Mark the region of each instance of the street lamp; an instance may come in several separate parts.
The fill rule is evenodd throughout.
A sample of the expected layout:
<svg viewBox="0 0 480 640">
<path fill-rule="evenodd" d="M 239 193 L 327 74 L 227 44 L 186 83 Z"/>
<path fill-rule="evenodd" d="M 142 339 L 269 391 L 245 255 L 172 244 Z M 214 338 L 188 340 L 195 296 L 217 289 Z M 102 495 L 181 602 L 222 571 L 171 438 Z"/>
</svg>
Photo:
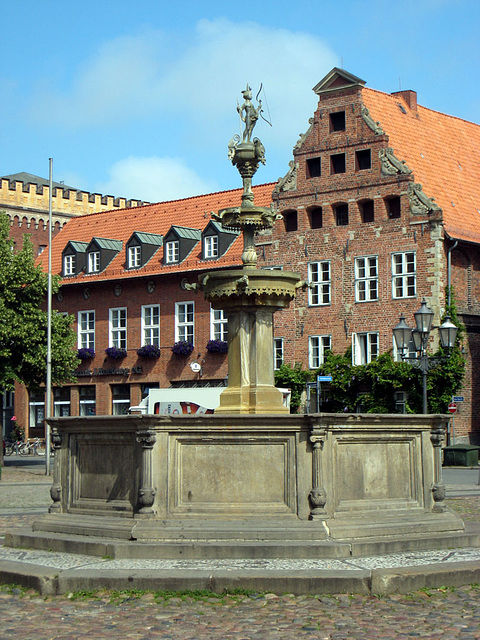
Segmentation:
<svg viewBox="0 0 480 640">
<path fill-rule="evenodd" d="M 445 349 L 450 350 L 454 347 L 456 336 L 458 329 L 451 321 L 448 315 L 440 327 L 432 327 L 434 312 L 428 307 L 425 299 L 423 299 L 420 309 L 414 315 L 416 328 L 412 329 L 407 325 L 403 313 L 400 317 L 399 322 L 392 330 L 397 348 L 401 354 L 402 360 L 410 362 L 415 367 L 420 369 L 422 373 L 423 407 L 423 413 L 427 413 L 427 374 L 430 369 L 438 364 L 441 359 L 427 356 L 427 349 L 429 337 L 432 328 L 437 328 L 439 332 L 441 345 Z M 407 353 L 411 339 L 413 340 L 416 356 L 412 358 L 407 356 Z"/>
</svg>

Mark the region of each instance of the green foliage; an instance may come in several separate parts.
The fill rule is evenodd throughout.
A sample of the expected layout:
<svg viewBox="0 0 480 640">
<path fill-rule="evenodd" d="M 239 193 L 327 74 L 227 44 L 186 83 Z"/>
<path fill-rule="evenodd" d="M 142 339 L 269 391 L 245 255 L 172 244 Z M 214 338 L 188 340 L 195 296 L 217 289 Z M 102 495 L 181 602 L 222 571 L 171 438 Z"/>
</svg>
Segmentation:
<svg viewBox="0 0 480 640">
<path fill-rule="evenodd" d="M 349 348 L 344 355 L 336 355 L 331 352 L 327 354 L 325 362 L 318 370 L 319 375 L 332 375 L 331 389 L 327 401 L 322 404 L 322 411 L 335 412 L 355 412 L 359 410 L 368 413 L 394 413 L 396 409 L 394 391 L 409 390 L 407 411 L 415 411 L 422 397 L 415 389 L 422 389 L 418 385 L 420 380 L 419 374 L 411 365 L 401 362 L 395 362 L 389 352 L 380 355 L 377 359 L 366 365 L 353 366 L 351 362 L 351 352 Z"/>
<path fill-rule="evenodd" d="M 282 364 L 280 368 L 275 371 L 275 386 L 283 388 L 289 388 L 291 391 L 290 413 L 295 413 L 298 409 L 301 403 L 302 394 L 305 390 L 306 383 L 313 378 L 310 371 L 303 370 L 300 364 L 296 363 L 293 368 L 287 364 Z"/>
<path fill-rule="evenodd" d="M 0 213 L 0 387 L 9 390 L 13 389 L 15 381 L 21 382 L 34 391 L 39 389 L 46 377 L 47 341 L 47 313 L 41 308 L 46 297 L 48 285 L 48 277 L 39 266 L 35 266 L 32 243 L 26 236 L 22 250 L 13 252 L 13 243 L 9 236 L 9 222 L 5 213 Z M 72 379 L 72 374 L 78 363 L 75 348 L 76 337 L 71 328 L 73 318 L 52 313 L 52 382 L 58 384 Z M 59 278 L 52 278 L 52 292 L 57 292 L 59 287 Z"/>
<path fill-rule="evenodd" d="M 446 413 L 448 405 L 451 401 L 452 397 L 461 387 L 465 375 L 466 363 L 465 359 L 462 353 L 462 344 L 465 333 L 465 329 L 459 319 L 455 302 L 453 288 L 450 288 L 450 304 L 446 304 L 445 312 L 441 319 L 442 323 L 447 315 L 458 328 L 454 349 L 449 355 L 441 346 L 433 356 L 441 358 L 441 362 L 429 371 L 427 379 L 428 409 L 430 413 Z M 446 289 L 446 296 L 448 301 L 448 286 Z"/>
</svg>

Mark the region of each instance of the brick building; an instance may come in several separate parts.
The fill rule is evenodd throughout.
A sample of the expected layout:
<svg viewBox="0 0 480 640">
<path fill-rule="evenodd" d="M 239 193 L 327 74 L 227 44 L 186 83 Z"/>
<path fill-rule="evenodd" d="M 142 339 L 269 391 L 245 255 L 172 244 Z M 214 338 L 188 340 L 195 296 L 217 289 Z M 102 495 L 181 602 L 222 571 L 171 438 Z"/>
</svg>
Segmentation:
<svg viewBox="0 0 480 640">
<path fill-rule="evenodd" d="M 457 439 L 480 441 L 479 382 L 476 364 L 480 353 L 480 226 L 479 222 L 480 126 L 419 106 L 414 90 L 388 94 L 366 88 L 364 81 L 342 70 L 334 69 L 314 89 L 320 99 L 307 131 L 295 145 L 289 171 L 277 184 L 255 186 L 255 204 L 266 207 L 272 201 L 284 218 L 271 230 L 257 235 L 258 267 L 287 269 L 299 272 L 310 285 L 289 308 L 275 315 L 276 362 L 299 362 L 316 369 L 322 362 L 326 348 L 342 354 L 351 345 L 355 364 L 367 362 L 393 347 L 392 329 L 403 312 L 410 326 L 424 296 L 434 312 L 437 325 L 445 306 L 445 289 L 450 282 L 454 287 L 456 303 L 466 330 L 465 353 L 468 364 L 461 411 L 455 419 Z M 138 402 L 148 386 L 223 384 L 226 374 L 225 357 L 206 352 L 207 340 L 222 335 L 224 318 L 213 316 L 203 297 L 179 286 L 185 277 L 193 283 L 201 271 L 240 264 L 241 240 L 224 234 L 210 219 L 210 212 L 241 203 L 239 190 L 74 219 L 53 239 L 54 271 L 63 275 L 63 286 L 56 304 L 58 311 L 76 315 L 80 346 L 88 347 L 94 339 L 95 358 L 79 366 L 78 383 L 55 390 L 55 413 L 114 413 Z M 15 411 L 21 423 L 35 426 L 35 410 L 41 416 L 43 401 L 18 392 Z M 177 357 L 170 351 L 174 341 L 183 337 L 193 338 L 195 349 L 189 357 Z M 106 358 L 105 348 L 126 340 L 127 356 L 119 362 Z M 161 356 L 151 360 L 137 355 L 138 347 L 157 339 Z M 189 368 L 193 360 L 203 365 L 200 374 Z M 432 348 L 437 333 L 432 331 Z"/>
<path fill-rule="evenodd" d="M 53 303 L 57 311 L 75 315 L 79 348 L 92 349 L 94 356 L 78 363 L 77 383 L 54 389 L 54 415 L 122 414 L 130 405 L 138 405 L 148 388 L 176 386 L 224 386 L 227 373 L 226 355 L 207 351 L 207 343 L 210 339 L 225 340 L 226 323 L 222 313 L 213 311 L 201 295 L 181 287 L 183 281 L 196 282 L 200 272 L 241 264 L 242 240 L 237 233 L 224 231 L 210 217 L 210 212 L 241 202 L 242 190 L 231 191 L 106 213 L 73 218 L 52 241 L 52 271 L 63 276 L 62 288 Z M 15 411 L 19 424 L 29 426 L 29 436 L 43 436 L 44 397 L 29 396 L 25 389 L 18 386 L 15 395 Z M 253 188 L 258 206 L 269 206 L 274 183 Z M 170 348 L 180 339 L 194 343 L 194 351 L 188 356 L 175 355 Z M 161 348 L 159 358 L 139 356 L 136 351 L 147 343 Z M 127 351 L 125 357 L 118 359 L 107 356 L 106 349 L 113 346 Z M 202 366 L 197 373 L 190 365 L 195 361 Z M 39 259 L 46 266 L 46 256 Z"/>
<path fill-rule="evenodd" d="M 26 172 L 0 176 L 0 211 L 5 212 L 9 218 L 11 228 L 10 235 L 18 249 L 22 247 L 24 236 L 28 235 L 33 245 L 34 255 L 40 255 L 47 246 L 49 237 L 48 228 L 50 187 L 49 180 Z M 70 219 L 76 216 L 115 209 L 134 207 L 145 204 L 137 200 L 130 200 L 81 191 L 63 183 L 54 181 L 52 185 L 52 236 L 56 235 Z M 8 425 L 14 413 L 13 392 L 2 392 L 0 396 L 0 412 L 3 426 Z"/>
<path fill-rule="evenodd" d="M 457 438 L 480 440 L 479 381 L 476 364 L 480 354 L 480 253 L 480 126 L 419 106 L 415 91 L 403 91 L 387 94 L 365 88 L 365 82 L 343 70 L 333 69 L 314 89 L 320 100 L 307 132 L 297 142 L 288 174 L 277 184 L 272 198 L 285 221 L 257 240 L 261 248 L 259 265 L 278 266 L 296 270 L 314 286 L 308 292 L 300 293 L 291 308 L 276 315 L 276 333 L 286 361 L 309 363 L 312 368 L 321 364 L 326 347 L 342 354 L 351 344 L 354 363 L 367 363 L 378 353 L 393 349 L 392 329 L 403 312 L 410 326 L 424 296 L 435 314 L 434 323 L 438 325 L 445 306 L 445 286 L 452 283 L 460 316 L 467 329 L 466 350 L 468 368 L 463 391 L 466 400 L 455 420 Z"/>
</svg>

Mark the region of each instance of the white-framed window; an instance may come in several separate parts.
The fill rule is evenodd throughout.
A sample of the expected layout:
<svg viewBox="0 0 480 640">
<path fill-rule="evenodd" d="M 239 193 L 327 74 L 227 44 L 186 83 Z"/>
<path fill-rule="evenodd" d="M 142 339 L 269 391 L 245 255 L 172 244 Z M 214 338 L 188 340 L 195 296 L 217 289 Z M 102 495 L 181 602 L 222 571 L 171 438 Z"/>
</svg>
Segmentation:
<svg viewBox="0 0 480 640">
<path fill-rule="evenodd" d="M 210 333 L 211 339 L 216 340 L 227 341 L 228 337 L 228 324 L 227 317 L 222 309 L 211 309 L 211 313 L 210 317 L 211 321 L 210 326 Z"/>
<path fill-rule="evenodd" d="M 80 416 L 90 416 L 96 414 L 96 394 L 95 385 L 79 387 L 79 412 Z"/>
<path fill-rule="evenodd" d="M 392 254 L 392 298 L 398 298 L 416 297 L 416 255 L 414 251 L 409 252 L 396 253 Z"/>
<path fill-rule="evenodd" d="M 100 270 L 100 251 L 93 251 L 88 253 L 88 272 L 91 273 L 99 272 Z"/>
<path fill-rule="evenodd" d="M 175 341 L 184 341 L 194 343 L 194 302 L 175 303 Z"/>
<path fill-rule="evenodd" d="M 310 306 L 326 305 L 331 303 L 331 269 L 329 261 L 323 261 L 319 262 L 313 262 L 308 264 L 308 279 L 309 287 L 308 291 L 309 303 Z"/>
<path fill-rule="evenodd" d="M 214 258 L 218 257 L 218 236 L 214 235 L 215 236 L 206 236 L 204 239 L 204 255 L 205 259 Z"/>
<path fill-rule="evenodd" d="M 151 345 L 160 346 L 160 305 L 148 305 L 142 306 L 142 346 L 147 345 Z"/>
<path fill-rule="evenodd" d="M 274 369 L 278 371 L 284 362 L 284 338 L 274 338 Z"/>
<path fill-rule="evenodd" d="M 368 256 L 366 257 L 359 257 L 355 259 L 355 301 L 358 302 L 372 301 L 378 299 L 378 256 Z"/>
<path fill-rule="evenodd" d="M 173 241 L 166 242 L 165 253 L 166 251 L 166 264 L 175 263 L 179 261 L 179 243 L 178 239 Z"/>
<path fill-rule="evenodd" d="M 113 308 L 109 310 L 109 346 L 121 349 L 127 349 L 127 308 Z"/>
<path fill-rule="evenodd" d="M 124 415 L 128 414 L 128 411 L 131 404 L 130 399 L 130 385 L 112 385 L 112 415 Z"/>
<path fill-rule="evenodd" d="M 315 369 L 321 366 L 325 360 L 326 353 L 331 350 L 332 344 L 332 339 L 330 335 L 309 336 L 309 368 Z"/>
<path fill-rule="evenodd" d="M 70 416 L 70 388 L 66 386 L 64 387 L 53 388 L 53 393 L 54 417 L 63 417 Z"/>
<path fill-rule="evenodd" d="M 78 312 L 78 348 L 88 348 L 94 350 L 95 348 L 95 310 L 90 310 L 88 311 L 82 311 Z"/>
<path fill-rule="evenodd" d="M 64 258 L 64 275 L 66 276 L 70 276 L 75 275 L 76 262 L 75 258 L 76 258 L 75 254 L 71 254 L 69 255 L 65 255 Z"/>
<path fill-rule="evenodd" d="M 378 332 L 366 332 L 362 333 L 352 333 L 352 353 L 353 365 L 363 365 L 369 363 L 377 358 L 379 351 L 379 336 Z"/>
<path fill-rule="evenodd" d="M 137 245 L 128 247 L 128 268 L 139 268 L 141 265 L 141 246 Z"/>
</svg>

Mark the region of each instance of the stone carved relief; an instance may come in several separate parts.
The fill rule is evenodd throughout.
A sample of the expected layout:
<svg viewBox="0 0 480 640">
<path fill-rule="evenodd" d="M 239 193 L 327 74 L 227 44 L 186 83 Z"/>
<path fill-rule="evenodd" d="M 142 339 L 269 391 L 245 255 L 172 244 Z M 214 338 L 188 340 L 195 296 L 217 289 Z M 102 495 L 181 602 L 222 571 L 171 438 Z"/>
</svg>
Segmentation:
<svg viewBox="0 0 480 640">
<path fill-rule="evenodd" d="M 377 135 L 384 135 L 384 131 L 381 127 L 379 122 L 375 122 L 371 116 L 370 117 L 369 110 L 364 106 L 362 106 L 361 113 L 363 119 L 369 128 Z"/>
<path fill-rule="evenodd" d="M 298 164 L 293 161 L 289 161 L 289 169 L 286 175 L 282 178 L 280 177 L 274 189 L 274 193 L 285 192 L 296 190 L 297 186 L 297 176 Z"/>
<path fill-rule="evenodd" d="M 441 213 L 441 208 L 434 202 L 434 198 L 429 198 L 423 191 L 422 185 L 418 183 L 409 183 L 407 191 L 411 212 L 418 215 L 430 215 L 433 213 Z"/>
<path fill-rule="evenodd" d="M 312 116 L 308 121 L 310 126 L 309 127 L 305 133 L 301 134 L 299 134 L 299 138 L 294 147 L 293 151 L 300 150 L 304 143 L 306 139 L 312 130 L 314 122 L 314 118 Z"/>
<path fill-rule="evenodd" d="M 400 160 L 395 156 L 392 148 L 380 149 L 379 154 L 381 165 L 381 171 L 382 175 L 387 176 L 398 174 L 411 174 L 412 172 L 408 167 L 405 162 Z"/>
</svg>

